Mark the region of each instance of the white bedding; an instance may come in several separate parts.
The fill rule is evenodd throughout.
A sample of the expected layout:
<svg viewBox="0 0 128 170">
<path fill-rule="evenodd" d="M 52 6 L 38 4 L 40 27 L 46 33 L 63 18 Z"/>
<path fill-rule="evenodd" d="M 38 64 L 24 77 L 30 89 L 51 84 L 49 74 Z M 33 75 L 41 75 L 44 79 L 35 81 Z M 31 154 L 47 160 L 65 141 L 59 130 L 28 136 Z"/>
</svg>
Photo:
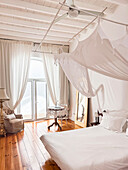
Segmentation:
<svg viewBox="0 0 128 170">
<path fill-rule="evenodd" d="M 124 134 L 126 133 L 118 133 L 105 129 L 99 125 L 99 126 L 92 127 L 75 130 L 45 134 L 40 138 L 45 146 L 47 150 L 50 154 L 52 158 L 58 165 L 62 170 L 128 170 L 128 137 Z"/>
</svg>

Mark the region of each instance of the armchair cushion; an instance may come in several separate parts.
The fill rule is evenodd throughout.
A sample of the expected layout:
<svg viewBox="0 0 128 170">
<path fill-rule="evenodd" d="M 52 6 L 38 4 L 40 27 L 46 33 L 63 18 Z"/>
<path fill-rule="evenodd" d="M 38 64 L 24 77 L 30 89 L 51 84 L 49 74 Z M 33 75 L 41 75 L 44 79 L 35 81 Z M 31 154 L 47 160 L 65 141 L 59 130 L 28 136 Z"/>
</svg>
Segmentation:
<svg viewBox="0 0 128 170">
<path fill-rule="evenodd" d="M 13 119 L 9 121 L 12 125 L 14 128 L 14 125 L 16 129 L 17 128 L 21 127 L 22 123 L 23 125 L 23 120 L 19 119 Z"/>
<path fill-rule="evenodd" d="M 15 115 L 13 114 L 9 114 L 11 115 L 5 115 L 5 119 L 12 120 L 12 119 L 16 119 Z"/>
</svg>

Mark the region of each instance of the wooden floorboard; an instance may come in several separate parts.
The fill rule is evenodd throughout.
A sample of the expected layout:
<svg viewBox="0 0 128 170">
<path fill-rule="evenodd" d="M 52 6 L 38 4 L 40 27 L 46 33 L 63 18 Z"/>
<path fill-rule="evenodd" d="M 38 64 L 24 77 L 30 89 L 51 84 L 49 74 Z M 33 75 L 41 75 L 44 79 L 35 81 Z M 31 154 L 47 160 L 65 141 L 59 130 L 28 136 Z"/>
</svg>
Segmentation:
<svg viewBox="0 0 128 170">
<path fill-rule="evenodd" d="M 52 132 L 57 132 L 61 131 L 57 127 L 53 126 L 49 131 L 47 128 L 50 124 L 52 124 L 54 120 L 42 120 L 44 121 L 32 122 L 26 122 L 25 125 L 24 131 L 21 131 L 16 134 L 7 134 L 7 137 L 0 137 L 0 170 L 60 170 L 60 169 L 57 165 L 51 158 L 49 154 L 46 150 L 43 144 L 40 139 L 40 136 L 47 133 Z M 71 130 L 80 128 L 79 126 L 75 125 L 73 121 L 69 120 L 67 121 L 69 122 L 63 121 L 62 131 Z"/>
<path fill-rule="evenodd" d="M 0 166 L 2 170 L 6 169 L 5 168 L 5 140 L 6 142 L 5 137 L 1 137 L 3 138 L 0 138 Z"/>
</svg>

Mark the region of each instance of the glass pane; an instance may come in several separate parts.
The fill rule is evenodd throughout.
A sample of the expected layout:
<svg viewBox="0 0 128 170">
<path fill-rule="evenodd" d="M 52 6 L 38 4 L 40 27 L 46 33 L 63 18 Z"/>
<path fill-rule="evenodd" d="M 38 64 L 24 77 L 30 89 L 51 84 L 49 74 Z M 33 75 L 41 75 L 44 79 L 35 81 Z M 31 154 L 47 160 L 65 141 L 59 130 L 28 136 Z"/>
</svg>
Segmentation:
<svg viewBox="0 0 128 170">
<path fill-rule="evenodd" d="M 20 111 L 23 115 L 24 119 L 32 119 L 32 109 L 31 105 L 32 107 L 31 100 L 31 82 L 28 82 L 27 85 L 26 90 L 22 99 L 20 106 Z"/>
<path fill-rule="evenodd" d="M 46 90 L 47 87 L 45 82 L 37 82 L 36 86 L 37 88 L 37 119 L 40 119 L 46 117 L 46 95 L 47 97 L 46 93 L 47 89 Z"/>
<path fill-rule="evenodd" d="M 44 79 L 45 77 L 43 66 L 43 63 L 41 59 L 31 59 L 29 73 L 29 78 L 32 79 Z"/>
</svg>

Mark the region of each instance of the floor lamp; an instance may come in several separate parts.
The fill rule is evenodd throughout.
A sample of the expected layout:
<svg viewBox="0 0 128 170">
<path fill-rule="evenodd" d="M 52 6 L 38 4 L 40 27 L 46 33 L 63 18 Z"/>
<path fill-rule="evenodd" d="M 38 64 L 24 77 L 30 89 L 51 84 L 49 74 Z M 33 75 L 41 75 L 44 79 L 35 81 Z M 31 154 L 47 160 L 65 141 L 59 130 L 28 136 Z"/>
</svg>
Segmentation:
<svg viewBox="0 0 128 170">
<path fill-rule="evenodd" d="M 10 100 L 9 99 L 9 97 L 7 96 L 5 88 L 0 88 L 0 103 L 1 107 L 0 120 L 0 135 L 2 135 L 6 136 L 6 133 L 4 123 L 3 110 L 3 102 Z"/>
</svg>

